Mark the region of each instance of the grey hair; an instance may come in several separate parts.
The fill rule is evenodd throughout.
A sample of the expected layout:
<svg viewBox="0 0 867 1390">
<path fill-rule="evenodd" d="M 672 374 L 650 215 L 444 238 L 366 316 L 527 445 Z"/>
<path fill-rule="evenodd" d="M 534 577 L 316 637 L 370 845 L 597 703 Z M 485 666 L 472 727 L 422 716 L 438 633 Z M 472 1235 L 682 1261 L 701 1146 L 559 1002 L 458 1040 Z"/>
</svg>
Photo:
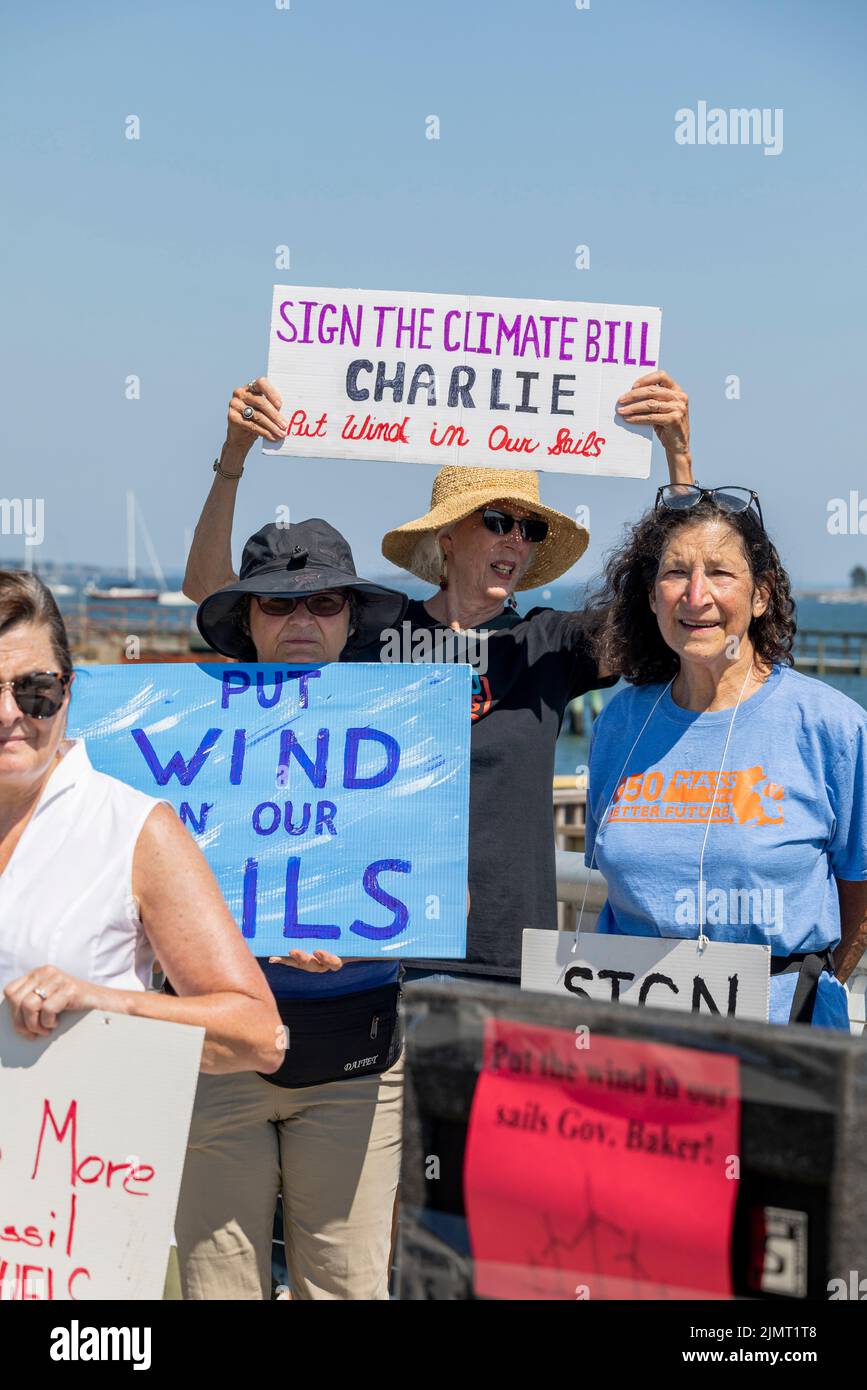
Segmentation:
<svg viewBox="0 0 867 1390">
<path fill-rule="evenodd" d="M 435 585 L 439 583 L 445 557 L 439 537 L 450 528 L 444 527 L 435 532 L 426 532 L 417 540 L 412 552 L 408 568 L 419 577 Z"/>
</svg>

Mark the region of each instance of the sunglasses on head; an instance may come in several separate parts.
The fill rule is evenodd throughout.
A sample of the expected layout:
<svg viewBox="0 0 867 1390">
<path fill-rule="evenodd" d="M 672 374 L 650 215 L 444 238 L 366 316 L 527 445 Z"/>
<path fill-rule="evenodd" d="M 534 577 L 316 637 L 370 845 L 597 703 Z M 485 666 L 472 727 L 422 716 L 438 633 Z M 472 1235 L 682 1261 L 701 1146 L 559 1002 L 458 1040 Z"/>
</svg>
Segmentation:
<svg viewBox="0 0 867 1390">
<path fill-rule="evenodd" d="M 52 672 L 40 672 L 36 671 L 0 683 L 0 695 L 4 689 L 9 689 L 18 708 L 23 715 L 36 719 L 53 718 L 61 708 L 70 677 Z"/>
<path fill-rule="evenodd" d="M 548 522 L 540 518 L 533 517 L 525 518 L 516 518 L 507 512 L 496 508 L 486 507 L 480 513 L 484 526 L 493 533 L 500 536 L 510 535 L 517 521 L 521 537 L 524 541 L 537 543 L 543 541 L 548 533 Z"/>
<path fill-rule="evenodd" d="M 704 488 L 697 484 L 670 484 L 659 487 L 654 508 L 674 511 L 689 510 L 706 497 L 710 498 L 721 511 L 731 514 L 738 514 L 754 507 L 763 530 L 764 524 L 758 493 L 748 488 L 736 485 L 727 485 L 710 489 Z"/>
<path fill-rule="evenodd" d="M 340 613 L 349 601 L 349 594 L 339 591 L 323 591 L 306 596 L 256 596 L 257 605 L 266 615 L 288 617 L 294 613 L 299 604 L 303 604 L 311 615 L 319 617 L 333 617 Z"/>
</svg>

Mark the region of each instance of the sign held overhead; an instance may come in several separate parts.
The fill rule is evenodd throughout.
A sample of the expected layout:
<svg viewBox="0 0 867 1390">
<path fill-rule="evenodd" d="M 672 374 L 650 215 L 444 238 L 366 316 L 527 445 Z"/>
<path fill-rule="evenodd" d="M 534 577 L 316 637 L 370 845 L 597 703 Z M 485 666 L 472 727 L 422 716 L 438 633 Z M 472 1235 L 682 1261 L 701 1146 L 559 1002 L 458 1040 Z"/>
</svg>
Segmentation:
<svg viewBox="0 0 867 1390">
<path fill-rule="evenodd" d="M 615 413 L 616 402 L 637 377 L 658 368 L 661 315 L 659 308 L 450 295 L 275 285 L 274 289 L 267 375 L 280 394 L 289 432 L 280 444 L 264 443 L 263 452 L 302 456 L 476 466 L 527 468 L 557 472 L 648 477 L 652 436 L 649 426 L 628 425 Z"/>
</svg>

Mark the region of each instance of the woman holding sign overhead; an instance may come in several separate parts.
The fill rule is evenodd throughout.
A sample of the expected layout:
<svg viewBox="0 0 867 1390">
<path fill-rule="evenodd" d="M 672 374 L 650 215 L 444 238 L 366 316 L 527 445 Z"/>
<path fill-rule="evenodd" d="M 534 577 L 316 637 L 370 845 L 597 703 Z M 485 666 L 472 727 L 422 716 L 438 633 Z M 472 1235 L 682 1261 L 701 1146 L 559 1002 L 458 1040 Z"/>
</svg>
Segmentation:
<svg viewBox="0 0 867 1390">
<path fill-rule="evenodd" d="M 867 712 L 828 685 L 793 671 L 791 651 L 795 626 L 789 579 L 766 531 L 758 498 L 748 487 L 660 487 L 655 508 L 641 519 L 608 564 L 600 601 L 606 617 L 597 642 L 598 658 L 621 669 L 630 686 L 610 702 L 593 729 L 587 814 L 587 863 L 601 868 L 609 887 L 597 931 L 617 934 L 751 944 L 771 948 L 770 1022 L 795 1021 L 848 1029 L 846 979 L 867 947 Z"/>
<path fill-rule="evenodd" d="M 538 474 L 532 471 L 447 467 L 436 473 L 430 509 L 424 516 L 387 532 L 382 551 L 389 560 L 438 588 L 426 601 L 409 600 L 403 624 L 381 629 L 365 646 L 356 642 L 346 655 L 359 660 L 416 660 L 420 650 L 436 661 L 449 636 L 469 640 L 457 657 L 474 663 L 469 861 L 470 907 L 467 962 L 413 963 L 453 974 L 517 974 L 525 926 L 556 926 L 555 849 L 551 815 L 555 747 L 566 707 L 574 697 L 616 681 L 616 666 L 598 666 L 581 614 L 536 607 L 523 617 L 517 610 L 515 593 L 553 582 L 579 559 L 590 540 L 586 527 L 540 501 Z M 247 455 L 256 438 L 279 442 L 288 429 L 280 395 L 264 377 L 235 391 L 229 405 L 227 435 L 189 555 L 183 591 L 196 600 L 233 578 L 230 541 L 235 498 Z M 692 481 L 687 394 L 663 371 L 639 378 L 617 405 L 624 423 L 653 426 L 664 447 L 672 483 Z M 504 834 L 520 823 L 525 848 L 519 873 L 504 868 Z"/>
<path fill-rule="evenodd" d="M 65 626 L 50 590 L 32 573 L 0 572 L 0 983 L 16 1032 L 31 1040 L 50 1037 L 64 1012 L 97 1009 L 203 1027 L 206 1031 L 201 1065 L 207 1074 L 276 1069 L 283 1058 L 283 1031 L 269 991 L 239 934 L 206 861 L 170 807 L 92 769 L 83 740 L 64 738 L 74 676 Z M 155 954 L 172 975 L 179 997 L 173 998 L 148 990 Z"/>
<path fill-rule="evenodd" d="M 495 683 L 480 669 L 472 704 L 469 963 L 449 961 L 442 969 L 496 972 L 518 964 L 523 926 L 556 923 L 551 793 L 555 742 L 568 700 L 612 678 L 599 672 L 577 615 L 537 609 L 523 620 L 514 611 L 514 591 L 552 580 L 577 561 L 588 541 L 586 529 L 540 502 L 536 473 L 445 468 L 437 476 L 431 514 L 385 538 L 388 556 L 441 586 L 429 602 L 406 607 L 413 639 L 483 626 L 490 637 Z M 326 1034 L 343 992 L 386 988 L 395 992 L 386 1014 L 391 1029 L 398 985 L 396 962 L 387 978 L 367 978 L 384 964 L 343 962 L 326 952 L 295 953 L 267 967 L 286 1023 L 312 1015 L 313 1027 L 272 1082 L 201 1082 L 176 1226 L 186 1298 L 267 1297 L 275 1194 L 282 1185 L 289 1262 L 294 1294 L 302 1298 L 386 1298 L 392 1208 L 400 1169 L 400 1061 L 377 1078 L 326 1079 L 314 1088 L 297 1066 L 334 1060 Z M 312 590 L 286 561 L 297 544 L 338 593 L 358 593 L 349 547 L 325 522 L 266 527 L 245 546 L 239 582 L 231 565 L 231 534 L 235 497 L 247 453 L 257 437 L 281 440 L 288 430 L 277 391 L 263 378 L 235 391 L 229 405 L 227 436 L 189 555 L 183 590 L 200 603 L 199 630 L 218 651 L 241 660 L 407 660 L 393 642 L 406 627 L 402 594 L 391 616 L 371 611 L 311 614 Z M 624 419 L 642 423 L 652 416 L 666 446 L 672 478 L 690 480 L 688 407 L 685 394 L 662 372 L 641 380 L 620 402 Z M 501 828 L 520 823 L 532 839 L 520 875 L 503 869 Z M 331 534 L 345 550 L 339 574 L 321 564 L 305 533 L 311 525 Z M 300 624 L 318 641 L 317 652 L 289 645 Z"/>
</svg>

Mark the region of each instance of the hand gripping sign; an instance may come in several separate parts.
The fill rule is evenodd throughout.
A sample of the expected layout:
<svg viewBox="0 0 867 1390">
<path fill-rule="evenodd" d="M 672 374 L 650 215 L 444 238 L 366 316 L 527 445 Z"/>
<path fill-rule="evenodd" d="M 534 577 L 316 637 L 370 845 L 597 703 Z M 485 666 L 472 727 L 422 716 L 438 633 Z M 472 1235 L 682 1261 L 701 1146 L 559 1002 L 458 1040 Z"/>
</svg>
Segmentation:
<svg viewBox="0 0 867 1390">
<path fill-rule="evenodd" d="M 75 674 L 69 734 L 83 738 L 93 766 L 171 804 L 199 843 L 252 953 L 260 957 L 322 947 L 344 957 L 461 957 L 465 955 L 471 669 L 466 665 L 333 664 L 319 667 L 175 664 L 86 667 Z"/>
<path fill-rule="evenodd" d="M 265 443 L 263 452 L 315 457 L 397 461 L 643 477 L 649 475 L 652 433 L 648 426 L 627 425 L 615 412 L 616 399 L 639 377 L 658 368 L 661 314 L 658 308 L 383 291 L 274 286 L 267 375 L 281 395 L 288 433 L 280 445 Z"/>
</svg>

